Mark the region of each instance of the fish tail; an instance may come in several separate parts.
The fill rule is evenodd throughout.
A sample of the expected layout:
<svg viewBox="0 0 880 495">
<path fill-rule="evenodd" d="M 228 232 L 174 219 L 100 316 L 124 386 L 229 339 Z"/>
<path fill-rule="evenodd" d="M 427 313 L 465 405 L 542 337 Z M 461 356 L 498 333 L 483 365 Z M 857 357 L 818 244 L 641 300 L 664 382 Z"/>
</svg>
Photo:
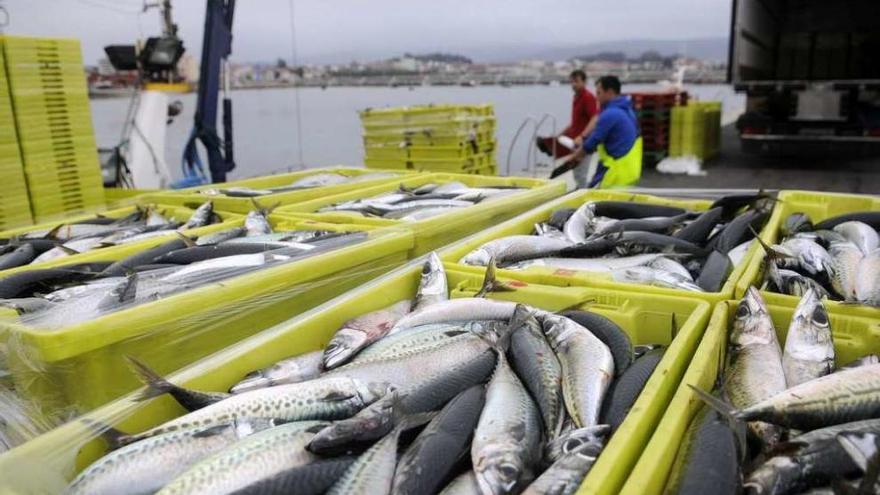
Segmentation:
<svg viewBox="0 0 880 495">
<path fill-rule="evenodd" d="M 110 449 L 111 450 L 115 450 L 129 443 L 130 435 L 107 424 L 90 418 L 84 417 L 79 420 L 89 429 L 103 438 L 107 443 Z"/>
<path fill-rule="evenodd" d="M 485 275 L 480 290 L 473 296 L 476 298 L 480 298 L 484 297 L 491 292 L 505 292 L 514 291 L 515 289 L 497 280 L 496 276 L 497 266 L 494 254 L 490 259 L 486 269 Z"/>
<path fill-rule="evenodd" d="M 134 399 L 137 401 L 143 401 L 169 393 L 177 389 L 177 386 L 169 382 L 163 377 L 142 362 L 131 356 L 125 356 L 130 368 L 139 379 L 148 388 Z"/>
</svg>

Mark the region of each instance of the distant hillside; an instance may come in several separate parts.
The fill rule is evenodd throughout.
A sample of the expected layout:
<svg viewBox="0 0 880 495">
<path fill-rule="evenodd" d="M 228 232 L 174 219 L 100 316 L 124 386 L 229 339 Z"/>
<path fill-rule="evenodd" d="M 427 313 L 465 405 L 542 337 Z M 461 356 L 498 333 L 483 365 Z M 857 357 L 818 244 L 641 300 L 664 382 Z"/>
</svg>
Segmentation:
<svg viewBox="0 0 880 495">
<path fill-rule="evenodd" d="M 600 52 L 623 52 L 629 57 L 636 57 L 644 52 L 653 50 L 665 55 L 684 55 L 708 61 L 726 61 L 728 53 L 728 38 L 706 38 L 683 40 L 651 40 L 643 39 L 588 43 L 582 45 L 554 46 L 483 46 L 457 50 L 480 62 L 508 62 L 525 59 L 564 60 L 583 55 L 594 55 Z"/>
</svg>

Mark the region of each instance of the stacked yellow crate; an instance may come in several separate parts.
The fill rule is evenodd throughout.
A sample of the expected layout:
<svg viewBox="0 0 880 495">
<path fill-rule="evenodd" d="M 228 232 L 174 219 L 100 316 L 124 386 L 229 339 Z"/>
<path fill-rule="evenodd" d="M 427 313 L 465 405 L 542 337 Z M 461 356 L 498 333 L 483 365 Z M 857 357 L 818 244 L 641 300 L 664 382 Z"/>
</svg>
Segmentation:
<svg viewBox="0 0 880 495">
<path fill-rule="evenodd" d="M 30 224 L 32 220 L 26 181 L 24 176 L 12 108 L 9 98 L 9 93 L 2 50 L 0 50 L 0 182 L 3 188 L 3 192 L 0 196 L 0 231 L 19 226 Z"/>
<path fill-rule="evenodd" d="M 705 160 L 711 159 L 719 153 L 720 143 L 721 121 L 721 102 L 699 102 L 691 101 L 685 106 L 673 107 L 671 115 L 670 146 L 669 146 L 670 156 L 690 156 Z"/>
<path fill-rule="evenodd" d="M 0 38 L 6 61 L 6 71 L 21 155 L 30 196 L 32 213 L 36 221 L 44 221 L 66 213 L 87 211 L 103 206 L 103 184 L 89 108 L 88 93 L 79 42 L 74 40 L 15 37 Z"/>
<path fill-rule="evenodd" d="M 397 169 L 490 175 L 497 175 L 495 128 L 495 117 L 492 105 L 428 105 L 422 106 L 370 109 L 360 112 L 364 131 L 365 165 L 370 168 Z"/>
</svg>

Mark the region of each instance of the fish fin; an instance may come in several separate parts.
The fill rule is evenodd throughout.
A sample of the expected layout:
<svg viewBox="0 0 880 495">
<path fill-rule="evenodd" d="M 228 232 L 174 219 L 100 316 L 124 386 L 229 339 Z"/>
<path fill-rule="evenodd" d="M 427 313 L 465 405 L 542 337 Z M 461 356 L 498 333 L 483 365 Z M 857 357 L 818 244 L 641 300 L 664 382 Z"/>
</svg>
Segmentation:
<svg viewBox="0 0 880 495">
<path fill-rule="evenodd" d="M 119 295 L 118 300 L 119 303 L 130 301 L 134 299 L 137 293 L 138 273 L 131 269 L 127 269 L 126 283 Z"/>
<path fill-rule="evenodd" d="M 355 396 L 353 394 L 336 391 L 331 391 L 326 394 L 321 400 L 331 402 L 342 401 L 350 399 Z"/>
<path fill-rule="evenodd" d="M 60 231 L 60 230 L 66 225 L 62 223 L 53 228 L 48 232 L 44 235 L 44 239 L 58 239 L 57 235 Z"/>
<path fill-rule="evenodd" d="M 78 251 L 63 245 L 64 244 L 59 244 L 57 247 L 68 255 L 75 255 L 80 254 L 80 251 Z"/>
<path fill-rule="evenodd" d="M 230 426 L 229 424 L 220 424 L 205 429 L 191 435 L 195 438 L 206 438 L 214 436 L 219 435 L 225 432 Z"/>
<path fill-rule="evenodd" d="M 141 382 L 147 386 L 147 390 L 135 397 L 136 401 L 140 402 L 169 393 L 178 387 L 170 382 L 143 363 L 131 356 L 124 356 L 130 368 Z"/>
<path fill-rule="evenodd" d="M 103 241 L 99 243 L 98 248 L 104 248 L 113 247 L 117 245 L 117 243 L 108 241 Z"/>
<path fill-rule="evenodd" d="M 750 226 L 748 226 L 749 231 L 754 235 L 754 239 L 757 240 L 762 247 L 765 252 L 767 257 L 766 260 L 769 261 L 774 261 L 787 258 L 792 258 L 794 257 L 779 250 L 767 244 L 754 229 Z"/>
<path fill-rule="evenodd" d="M 196 241 L 185 235 L 178 231 L 175 231 L 175 233 L 179 239 L 183 241 L 186 247 L 191 248 L 191 247 L 195 247 L 198 245 Z"/>
<path fill-rule="evenodd" d="M 742 419 L 737 416 L 737 411 L 733 405 L 722 399 L 720 399 L 690 384 L 688 385 L 697 395 L 701 400 L 727 420 L 729 426 L 733 431 L 736 437 L 741 456 L 741 460 L 745 460 L 747 441 L 746 423 Z"/>
<path fill-rule="evenodd" d="M 489 260 L 482 285 L 478 292 L 473 296 L 476 298 L 480 298 L 484 297 L 491 292 L 508 292 L 516 290 L 502 282 L 497 281 L 496 275 L 497 266 L 494 254 Z"/>
<path fill-rule="evenodd" d="M 433 420 L 439 413 L 439 411 L 430 411 L 428 412 L 411 413 L 405 415 L 400 419 L 395 428 L 398 428 L 402 431 L 419 427 Z"/>
<path fill-rule="evenodd" d="M 115 450 L 129 443 L 128 441 L 130 435 L 107 424 L 90 418 L 85 417 L 80 419 L 80 420 L 84 425 L 95 433 L 101 436 L 106 442 L 110 450 Z"/>
</svg>

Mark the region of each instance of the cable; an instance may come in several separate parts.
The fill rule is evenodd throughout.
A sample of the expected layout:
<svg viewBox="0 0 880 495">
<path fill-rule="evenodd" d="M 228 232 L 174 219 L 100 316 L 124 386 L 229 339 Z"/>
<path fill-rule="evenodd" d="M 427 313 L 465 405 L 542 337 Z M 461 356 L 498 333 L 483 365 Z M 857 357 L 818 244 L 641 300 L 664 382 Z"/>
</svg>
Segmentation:
<svg viewBox="0 0 880 495">
<path fill-rule="evenodd" d="M 302 170 L 306 168 L 303 157 L 302 125 L 301 112 L 301 107 L 299 91 L 299 84 L 294 86 L 297 137 L 298 149 L 299 166 Z M 291 29 L 291 51 L 292 63 L 294 70 L 298 64 L 296 44 L 294 7 L 294 0 L 289 0 L 289 6 Z"/>
</svg>

